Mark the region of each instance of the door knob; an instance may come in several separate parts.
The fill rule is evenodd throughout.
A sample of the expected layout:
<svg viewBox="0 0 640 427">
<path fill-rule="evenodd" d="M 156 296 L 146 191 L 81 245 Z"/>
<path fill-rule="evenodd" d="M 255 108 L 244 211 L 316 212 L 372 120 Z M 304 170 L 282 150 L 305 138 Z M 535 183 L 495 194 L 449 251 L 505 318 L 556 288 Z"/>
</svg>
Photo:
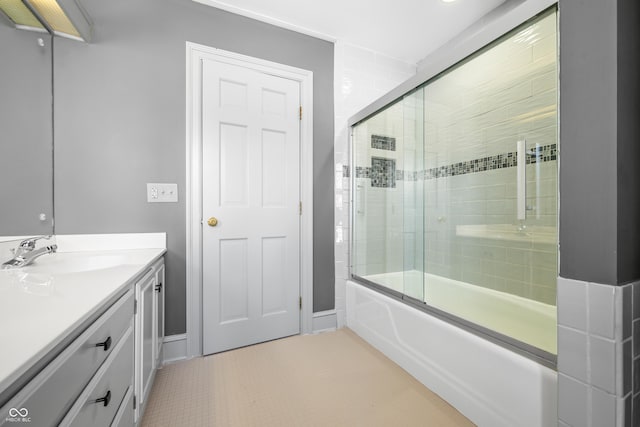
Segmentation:
<svg viewBox="0 0 640 427">
<path fill-rule="evenodd" d="M 218 220 L 214 217 L 210 217 L 207 222 L 209 226 L 214 227 L 218 224 Z"/>
</svg>

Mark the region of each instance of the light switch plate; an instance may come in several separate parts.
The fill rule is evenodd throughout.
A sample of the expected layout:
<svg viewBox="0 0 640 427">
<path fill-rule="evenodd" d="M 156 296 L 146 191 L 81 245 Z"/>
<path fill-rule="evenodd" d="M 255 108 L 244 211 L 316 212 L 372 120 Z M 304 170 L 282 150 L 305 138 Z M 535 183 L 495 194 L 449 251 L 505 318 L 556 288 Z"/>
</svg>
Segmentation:
<svg viewBox="0 0 640 427">
<path fill-rule="evenodd" d="M 178 193 L 177 184 L 173 183 L 147 183 L 147 201 L 150 203 L 178 202 Z"/>
</svg>

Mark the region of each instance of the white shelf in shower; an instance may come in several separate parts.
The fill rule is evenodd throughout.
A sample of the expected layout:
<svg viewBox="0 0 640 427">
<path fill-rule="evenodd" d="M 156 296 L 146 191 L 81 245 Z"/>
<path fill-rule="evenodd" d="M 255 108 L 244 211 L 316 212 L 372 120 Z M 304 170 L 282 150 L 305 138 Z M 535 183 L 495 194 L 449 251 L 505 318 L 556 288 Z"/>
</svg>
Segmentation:
<svg viewBox="0 0 640 427">
<path fill-rule="evenodd" d="M 542 244 L 557 244 L 557 233 L 555 227 L 545 226 L 528 226 L 525 230 L 520 230 L 518 225 L 510 224 L 477 224 L 475 225 L 460 225 L 456 226 L 456 235 L 462 237 L 477 238 L 506 241 L 519 242 L 526 242 Z"/>
</svg>

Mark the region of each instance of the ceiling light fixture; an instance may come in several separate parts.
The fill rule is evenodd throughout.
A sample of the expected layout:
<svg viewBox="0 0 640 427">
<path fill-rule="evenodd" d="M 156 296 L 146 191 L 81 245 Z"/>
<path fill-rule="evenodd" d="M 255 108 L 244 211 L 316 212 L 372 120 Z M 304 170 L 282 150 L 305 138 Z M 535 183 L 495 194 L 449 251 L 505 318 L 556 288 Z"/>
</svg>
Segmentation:
<svg viewBox="0 0 640 427">
<path fill-rule="evenodd" d="M 442 2 L 447 3 L 451 3 L 457 0 L 441 0 Z"/>
<path fill-rule="evenodd" d="M 86 13 L 76 0 L 0 0 L 0 10 L 14 24 L 16 28 L 39 31 L 47 31 L 54 35 L 89 42 L 91 38 L 91 23 Z"/>
</svg>

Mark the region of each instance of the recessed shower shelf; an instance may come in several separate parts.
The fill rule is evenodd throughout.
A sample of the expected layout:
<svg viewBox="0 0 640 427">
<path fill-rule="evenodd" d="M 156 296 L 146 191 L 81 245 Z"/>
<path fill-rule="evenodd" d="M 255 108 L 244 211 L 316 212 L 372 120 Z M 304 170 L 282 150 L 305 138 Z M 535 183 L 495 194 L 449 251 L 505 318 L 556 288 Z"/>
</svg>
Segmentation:
<svg viewBox="0 0 640 427">
<path fill-rule="evenodd" d="M 510 224 L 479 224 L 477 225 L 460 225 L 456 226 L 456 235 L 462 237 L 476 238 L 517 242 L 525 242 L 541 244 L 557 244 L 556 228 L 548 226 L 527 226 L 524 230 L 520 229 L 518 225 Z"/>
</svg>

